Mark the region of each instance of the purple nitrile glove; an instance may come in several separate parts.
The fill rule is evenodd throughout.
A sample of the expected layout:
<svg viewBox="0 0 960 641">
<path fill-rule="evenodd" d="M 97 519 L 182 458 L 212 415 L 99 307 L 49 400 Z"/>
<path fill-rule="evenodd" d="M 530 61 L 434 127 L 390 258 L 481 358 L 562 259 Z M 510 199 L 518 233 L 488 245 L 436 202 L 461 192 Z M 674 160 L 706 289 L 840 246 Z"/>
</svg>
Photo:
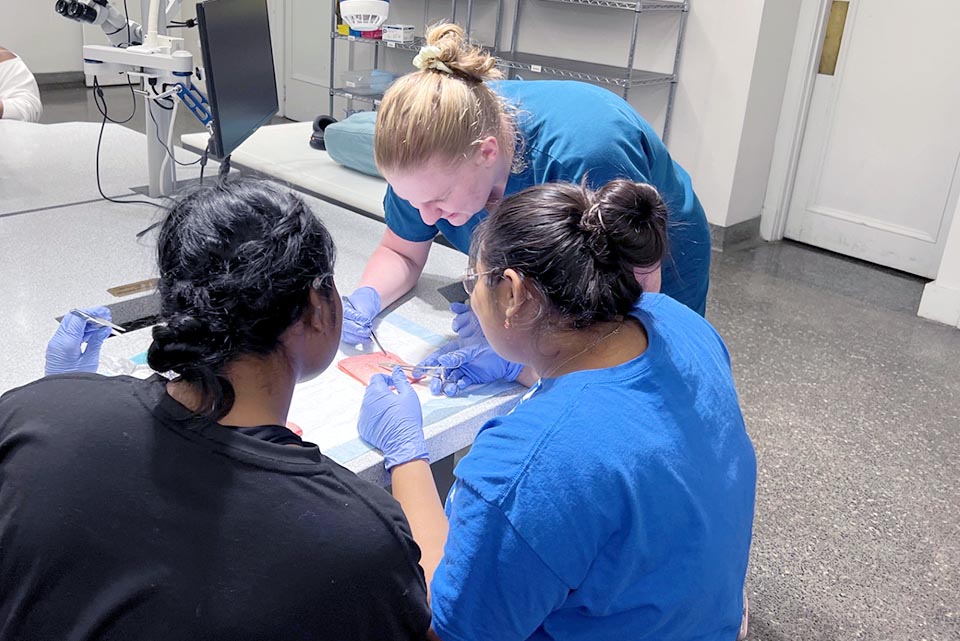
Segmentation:
<svg viewBox="0 0 960 641">
<path fill-rule="evenodd" d="M 455 340 L 436 351 L 418 364 L 411 373 L 414 378 L 431 375 L 430 388 L 434 395 L 456 396 L 469 386 L 493 382 L 498 380 L 515 381 L 523 368 L 522 364 L 512 363 L 497 354 L 482 335 L 468 341 Z M 442 380 L 438 372 L 425 369 L 439 366 L 445 368 Z"/>
<path fill-rule="evenodd" d="M 100 351 L 103 342 L 111 333 L 110 328 L 102 326 L 72 313 L 66 313 L 46 348 L 45 361 L 45 376 L 73 372 L 96 372 L 98 367 Z M 106 307 L 96 307 L 81 310 L 89 314 L 108 320 L 112 319 L 110 310 Z"/>
<path fill-rule="evenodd" d="M 367 387 L 361 406 L 358 422 L 358 431 L 363 440 L 381 450 L 384 456 L 384 465 L 388 471 L 396 465 L 419 459 L 429 460 L 429 454 L 424 440 L 422 411 L 420 401 L 403 371 L 397 366 L 390 375 L 377 374 L 372 377 Z"/>
<path fill-rule="evenodd" d="M 342 297 L 343 315 L 341 338 L 342 342 L 352 345 L 369 342 L 372 328 L 373 321 L 381 310 L 381 299 L 379 294 L 374 288 L 366 286 L 358 288 L 351 295 Z"/>
<path fill-rule="evenodd" d="M 461 303 L 455 302 L 450 304 L 450 309 L 455 315 L 452 324 L 452 329 L 460 338 L 466 340 L 478 336 L 483 337 L 483 330 L 476 315 L 471 309 L 468 303 Z"/>
</svg>

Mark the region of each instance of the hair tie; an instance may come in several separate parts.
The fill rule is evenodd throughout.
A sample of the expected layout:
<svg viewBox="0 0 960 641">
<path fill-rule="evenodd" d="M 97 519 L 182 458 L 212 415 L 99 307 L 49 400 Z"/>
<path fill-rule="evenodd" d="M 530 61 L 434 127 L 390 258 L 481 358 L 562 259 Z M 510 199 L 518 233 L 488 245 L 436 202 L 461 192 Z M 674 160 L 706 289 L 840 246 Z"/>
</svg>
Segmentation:
<svg viewBox="0 0 960 641">
<path fill-rule="evenodd" d="M 413 58 L 413 65 L 421 70 L 432 69 L 448 74 L 453 75 L 452 69 L 439 59 L 441 52 L 440 47 L 433 45 L 422 46 L 418 55 Z"/>
</svg>

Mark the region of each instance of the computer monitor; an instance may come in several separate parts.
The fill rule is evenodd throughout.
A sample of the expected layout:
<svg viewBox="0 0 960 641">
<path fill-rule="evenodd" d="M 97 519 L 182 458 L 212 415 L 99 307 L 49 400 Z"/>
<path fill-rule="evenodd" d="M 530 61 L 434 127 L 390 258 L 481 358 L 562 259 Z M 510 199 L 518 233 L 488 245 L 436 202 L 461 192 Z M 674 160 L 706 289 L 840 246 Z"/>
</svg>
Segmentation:
<svg viewBox="0 0 960 641">
<path fill-rule="evenodd" d="M 276 114 L 279 108 L 266 0 L 207 0 L 197 4 L 197 15 L 207 91 L 213 118 L 213 133 L 209 152 L 212 157 L 222 159 L 232 153 L 239 145 Z"/>
</svg>

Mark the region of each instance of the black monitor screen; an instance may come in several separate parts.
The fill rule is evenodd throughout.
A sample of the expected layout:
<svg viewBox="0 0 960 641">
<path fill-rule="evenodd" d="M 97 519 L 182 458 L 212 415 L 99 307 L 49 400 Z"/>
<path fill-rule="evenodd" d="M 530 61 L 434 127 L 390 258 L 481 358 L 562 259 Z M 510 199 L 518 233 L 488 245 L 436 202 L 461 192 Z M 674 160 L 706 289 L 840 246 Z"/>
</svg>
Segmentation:
<svg viewBox="0 0 960 641">
<path fill-rule="evenodd" d="M 207 89 L 213 117 L 213 134 L 210 150 L 211 156 L 221 159 L 228 155 L 279 110 L 266 0 L 208 0 L 197 5 L 197 15 Z"/>
</svg>

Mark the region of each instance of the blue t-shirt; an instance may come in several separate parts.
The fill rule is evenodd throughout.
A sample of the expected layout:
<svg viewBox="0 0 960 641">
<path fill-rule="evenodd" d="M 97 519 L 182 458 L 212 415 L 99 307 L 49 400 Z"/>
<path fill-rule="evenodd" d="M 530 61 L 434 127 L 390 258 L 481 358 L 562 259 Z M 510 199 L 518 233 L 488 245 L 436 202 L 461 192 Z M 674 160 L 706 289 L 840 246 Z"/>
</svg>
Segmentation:
<svg viewBox="0 0 960 641">
<path fill-rule="evenodd" d="M 509 415 L 487 422 L 455 472 L 457 479 L 445 505 L 450 527 L 443 557 L 431 584 L 433 627 L 443 641 L 608 640 L 732 641 L 737 635 L 742 615 L 742 594 L 750 546 L 756 474 L 756 460 L 740 411 L 726 348 L 712 327 L 695 313 L 663 295 L 646 294 L 634 314 L 646 329 L 650 347 L 639 357 L 613 368 L 576 372 L 540 382 Z"/>
<path fill-rule="evenodd" d="M 525 170 L 509 176 L 504 195 L 511 195 L 531 186 L 551 182 L 579 183 L 585 175 L 591 187 L 597 188 L 614 179 L 625 178 L 655 185 L 669 210 L 669 255 L 663 263 L 661 291 L 704 315 L 709 280 L 710 236 L 704 211 L 694 192 L 687 172 L 675 162 L 652 127 L 623 99 L 606 89 L 574 81 L 500 81 L 491 83 L 491 88 L 519 110 L 517 124 L 524 141 Z M 415 208 L 388 188 L 384 202 L 386 224 L 391 230 L 405 240 L 416 242 L 428 241 L 440 232 L 460 251 L 468 253 L 473 229 L 488 214 L 481 212 L 462 226 L 456 227 L 443 220 L 434 225 L 426 225 Z"/>
</svg>

